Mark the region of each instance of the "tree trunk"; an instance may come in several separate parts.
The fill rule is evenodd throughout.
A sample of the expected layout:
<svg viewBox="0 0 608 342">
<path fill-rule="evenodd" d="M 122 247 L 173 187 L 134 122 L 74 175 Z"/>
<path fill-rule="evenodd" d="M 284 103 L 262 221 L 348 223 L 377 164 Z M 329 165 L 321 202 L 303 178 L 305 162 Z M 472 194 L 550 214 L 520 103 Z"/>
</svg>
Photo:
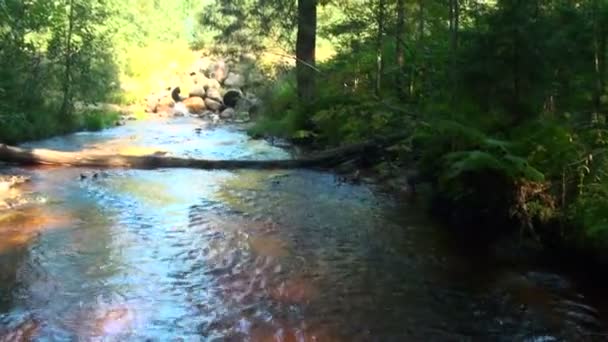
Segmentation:
<svg viewBox="0 0 608 342">
<path fill-rule="evenodd" d="M 68 117 L 71 113 L 72 101 L 71 86 L 72 78 L 72 39 L 74 23 L 74 0 L 69 0 L 69 5 L 68 26 L 66 34 L 66 47 L 64 64 L 65 70 L 63 88 L 63 98 L 62 105 L 60 111 L 60 115 L 64 117 Z"/>
<path fill-rule="evenodd" d="M 418 8 L 417 27 L 416 47 L 419 56 L 422 52 L 423 48 L 422 44 L 424 36 L 425 22 L 425 13 L 424 0 L 418 0 Z M 420 62 L 421 58 L 418 56 L 416 65 L 412 64 L 410 79 L 409 90 L 410 97 L 416 95 L 416 90 L 417 82 L 418 78 L 422 79 L 422 72 L 419 73 L 417 69 L 420 67 Z"/>
<path fill-rule="evenodd" d="M 396 38 L 395 45 L 396 43 L 396 58 L 398 69 L 396 75 L 396 82 L 398 91 L 400 95 L 404 93 L 405 87 L 405 42 L 404 38 L 405 22 L 405 15 L 404 0 L 397 0 L 397 20 L 395 36 Z"/>
<path fill-rule="evenodd" d="M 377 29 L 376 47 L 377 51 L 376 81 L 375 86 L 375 95 L 380 96 L 382 80 L 383 75 L 384 71 L 383 50 L 384 46 L 383 41 L 384 28 L 385 12 L 385 0 L 378 0 L 378 8 L 376 13 Z"/>
<path fill-rule="evenodd" d="M 450 63 L 449 78 L 452 85 L 452 93 L 451 98 L 453 102 L 455 99 L 455 94 L 454 89 L 457 89 L 456 71 L 457 69 L 457 57 L 459 34 L 460 9 L 459 0 L 450 0 L 449 5 L 450 40 L 450 45 L 451 49 L 450 56 Z"/>
<path fill-rule="evenodd" d="M 598 0 L 594 0 L 593 5 L 594 42 L 594 64 L 595 78 L 594 101 L 594 107 L 595 113 L 601 113 L 602 111 L 601 97 L 604 91 L 605 81 L 605 61 L 606 39 L 605 31 L 601 24 L 599 17 L 600 10 Z"/>
<path fill-rule="evenodd" d="M 316 8 L 317 6 L 317 0 L 298 0 L 298 26 L 296 46 L 296 66 L 297 90 L 299 99 L 302 103 L 307 104 L 314 100 L 315 86 L 315 56 L 316 38 L 317 16 Z"/>
<path fill-rule="evenodd" d="M 364 142 L 324 151 L 314 155 L 297 159 L 275 160 L 211 160 L 161 156 L 153 154 L 144 156 L 110 155 L 92 151 L 68 152 L 43 149 L 27 149 L 0 144 L 0 161 L 25 165 L 40 165 L 63 166 L 95 168 L 133 168 L 140 169 L 173 168 L 222 169 L 240 169 L 244 168 L 261 169 L 325 168 L 330 168 L 345 162 L 362 158 L 371 159 L 380 150 L 407 138 L 407 134 L 399 134 L 375 139 Z"/>
</svg>

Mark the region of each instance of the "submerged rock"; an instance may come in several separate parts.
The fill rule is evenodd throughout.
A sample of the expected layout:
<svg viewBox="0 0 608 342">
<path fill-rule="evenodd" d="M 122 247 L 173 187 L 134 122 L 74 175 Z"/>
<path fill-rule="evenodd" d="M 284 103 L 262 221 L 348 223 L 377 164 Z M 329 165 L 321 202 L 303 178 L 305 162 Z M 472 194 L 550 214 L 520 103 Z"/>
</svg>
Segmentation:
<svg viewBox="0 0 608 342">
<path fill-rule="evenodd" d="M 27 182 L 31 179 L 27 176 L 15 175 L 0 175 L 0 210 L 12 209 L 26 204 L 30 202 L 30 199 L 26 196 L 16 187 L 19 185 Z"/>
<path fill-rule="evenodd" d="M 235 117 L 235 110 L 232 108 L 227 108 L 220 113 L 220 118 L 223 119 L 231 119 Z"/>
<path fill-rule="evenodd" d="M 38 332 L 40 327 L 39 323 L 33 320 L 27 320 L 17 326 L 6 331 L 0 331 L 0 342 L 21 342 L 32 341 L 36 336 Z"/>
</svg>

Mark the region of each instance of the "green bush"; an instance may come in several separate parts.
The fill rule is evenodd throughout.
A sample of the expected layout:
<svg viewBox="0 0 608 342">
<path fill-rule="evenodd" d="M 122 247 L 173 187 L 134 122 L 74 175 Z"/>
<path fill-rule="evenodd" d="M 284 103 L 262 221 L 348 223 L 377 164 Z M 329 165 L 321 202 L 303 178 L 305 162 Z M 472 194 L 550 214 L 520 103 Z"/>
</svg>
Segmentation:
<svg viewBox="0 0 608 342">
<path fill-rule="evenodd" d="M 98 131 L 103 129 L 114 125 L 118 121 L 120 114 L 116 112 L 110 112 L 99 110 L 95 110 L 93 111 L 89 111 L 81 114 L 82 120 L 82 128 L 89 131 Z"/>
</svg>

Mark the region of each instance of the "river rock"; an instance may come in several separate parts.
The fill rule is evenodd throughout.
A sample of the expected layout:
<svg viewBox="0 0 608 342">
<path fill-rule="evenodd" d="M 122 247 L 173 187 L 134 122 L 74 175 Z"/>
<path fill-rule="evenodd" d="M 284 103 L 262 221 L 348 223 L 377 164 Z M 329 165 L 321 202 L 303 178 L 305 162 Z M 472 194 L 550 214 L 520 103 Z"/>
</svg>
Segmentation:
<svg viewBox="0 0 608 342">
<path fill-rule="evenodd" d="M 247 94 L 246 96 L 239 98 L 235 107 L 238 113 L 245 112 L 252 118 L 257 112 L 261 103 L 261 102 L 256 96 L 251 94 Z"/>
<path fill-rule="evenodd" d="M 235 110 L 232 108 L 225 108 L 220 114 L 220 118 L 223 119 L 231 119 L 235 117 Z"/>
<path fill-rule="evenodd" d="M 227 106 L 233 108 L 235 108 L 240 98 L 242 98 L 242 93 L 240 90 L 236 89 L 230 89 L 224 94 L 223 99 L 223 103 Z"/>
<path fill-rule="evenodd" d="M 207 109 L 205 110 L 200 114 L 199 115 L 200 118 L 210 118 L 214 113 L 214 112 Z"/>
<path fill-rule="evenodd" d="M 218 90 L 222 88 L 220 83 L 217 80 L 213 79 L 208 79 L 206 83 L 206 89 L 213 89 Z"/>
<path fill-rule="evenodd" d="M 216 112 L 220 110 L 222 106 L 222 103 L 214 99 L 210 98 L 206 98 L 204 101 L 207 108 L 212 111 Z"/>
<path fill-rule="evenodd" d="M 170 112 L 175 105 L 175 103 L 171 97 L 169 96 L 170 97 L 166 97 L 160 98 L 155 108 L 154 113 L 166 113 Z"/>
<path fill-rule="evenodd" d="M 242 75 L 230 72 L 224 82 L 224 85 L 227 87 L 236 88 L 240 88 L 244 86 L 245 84 L 245 79 Z"/>
<path fill-rule="evenodd" d="M 247 80 L 246 82 L 248 86 L 256 86 L 262 84 L 263 84 L 266 79 L 264 75 L 259 71 L 256 69 L 250 71 L 247 75 Z"/>
<path fill-rule="evenodd" d="M 220 121 L 219 115 L 218 115 L 214 113 L 210 117 L 212 125 L 218 125 L 218 124 Z"/>
<path fill-rule="evenodd" d="M 218 102 L 222 102 L 222 97 L 220 92 L 218 89 L 208 88 L 206 92 L 206 98 L 211 99 L 212 99 Z"/>
<path fill-rule="evenodd" d="M 202 99 L 203 98 L 206 96 L 206 92 L 204 88 L 204 86 L 196 85 L 194 86 L 193 86 L 189 92 L 189 97 L 198 97 Z"/>
<path fill-rule="evenodd" d="M 221 60 L 214 63 L 210 66 L 209 73 L 210 78 L 212 78 L 216 80 L 221 83 L 225 80 L 228 74 L 228 66 L 225 61 Z"/>
<path fill-rule="evenodd" d="M 201 57 L 195 62 L 191 68 L 195 70 L 199 73 L 204 75 L 208 75 L 210 68 L 210 67 L 213 62 L 211 58 L 207 57 Z"/>
<path fill-rule="evenodd" d="M 20 342 L 31 341 L 35 340 L 40 329 L 40 326 L 38 322 L 33 320 L 28 320 L 11 329 L 4 331 L 4 328 L 0 334 L 0 341 L 15 341 Z"/>
<path fill-rule="evenodd" d="M 199 74 L 195 74 L 191 76 L 190 81 L 193 83 L 191 84 L 203 86 L 206 84 L 207 78 L 206 76 Z"/>
<path fill-rule="evenodd" d="M 195 96 L 187 99 L 183 101 L 184 104 L 190 113 L 200 114 L 201 113 L 206 109 L 205 102 L 202 97 Z"/>
</svg>

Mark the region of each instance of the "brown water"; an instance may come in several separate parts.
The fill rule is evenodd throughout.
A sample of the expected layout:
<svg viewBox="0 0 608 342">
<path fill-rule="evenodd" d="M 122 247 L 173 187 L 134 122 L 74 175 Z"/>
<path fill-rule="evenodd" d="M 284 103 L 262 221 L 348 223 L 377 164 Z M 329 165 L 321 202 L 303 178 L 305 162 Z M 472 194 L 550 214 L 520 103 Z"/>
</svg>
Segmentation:
<svg viewBox="0 0 608 342">
<path fill-rule="evenodd" d="M 80 174 L 92 175 L 93 170 L 62 168 L 12 169 L 34 177 L 25 190 L 43 200 L 0 218 L 0 341 L 25 340 L 50 341 L 98 340 L 205 341 L 551 341 L 605 340 L 606 304 L 598 301 L 602 297 L 567 275 L 534 264 L 511 266 L 455 244 L 446 231 L 432 224 L 415 205 L 395 199 L 372 186 L 339 183 L 333 174 L 301 170 L 278 172 L 263 171 L 139 170 L 107 170 L 81 181 Z M 245 134 L 231 127 L 195 133 L 196 120 L 184 119 L 165 122 L 150 120 L 102 132 L 77 134 L 32 145 L 67 150 L 90 148 L 138 151 L 163 150 L 175 155 L 214 158 L 286 158 L 288 153 L 259 141 L 250 141 Z"/>
</svg>

